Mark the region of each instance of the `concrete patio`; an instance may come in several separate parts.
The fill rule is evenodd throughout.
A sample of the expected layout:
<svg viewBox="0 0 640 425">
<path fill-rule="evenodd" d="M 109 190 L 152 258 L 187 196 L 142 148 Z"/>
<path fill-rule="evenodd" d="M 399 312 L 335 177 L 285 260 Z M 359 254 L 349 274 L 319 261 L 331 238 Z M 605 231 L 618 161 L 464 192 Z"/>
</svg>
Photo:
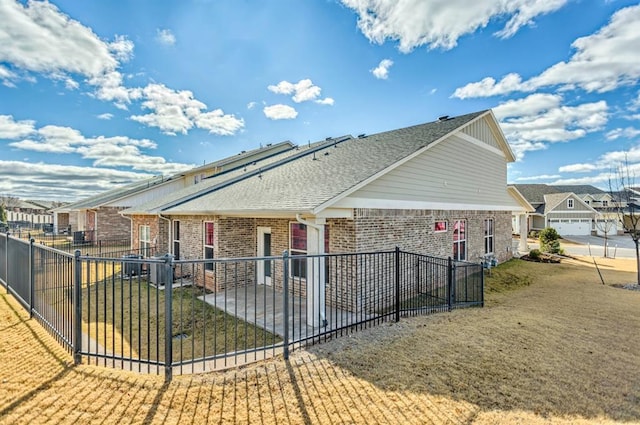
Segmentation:
<svg viewBox="0 0 640 425">
<path fill-rule="evenodd" d="M 231 288 L 217 293 L 208 294 L 198 298 L 215 307 L 256 326 L 283 337 L 285 328 L 283 293 L 276 290 L 272 286 L 260 285 L 249 285 Z M 326 305 L 325 314 L 326 326 L 312 326 L 307 321 L 307 309 L 306 298 L 289 295 L 289 317 L 288 324 L 290 341 L 296 341 L 316 337 L 324 333 L 359 323 L 377 317 L 361 312 L 355 313 L 339 309 Z M 313 312 L 313 317 L 318 317 L 321 324 L 319 312 Z"/>
</svg>

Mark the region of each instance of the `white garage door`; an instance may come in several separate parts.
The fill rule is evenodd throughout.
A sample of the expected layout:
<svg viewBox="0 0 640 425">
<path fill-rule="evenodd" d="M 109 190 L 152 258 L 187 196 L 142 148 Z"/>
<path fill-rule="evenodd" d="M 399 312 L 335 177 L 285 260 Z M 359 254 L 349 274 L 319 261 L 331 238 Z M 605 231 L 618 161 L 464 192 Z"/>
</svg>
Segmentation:
<svg viewBox="0 0 640 425">
<path fill-rule="evenodd" d="M 592 225 L 590 219 L 564 219 L 560 220 L 549 220 L 549 226 L 555 228 L 557 232 L 561 235 L 591 235 L 591 229 Z"/>
</svg>

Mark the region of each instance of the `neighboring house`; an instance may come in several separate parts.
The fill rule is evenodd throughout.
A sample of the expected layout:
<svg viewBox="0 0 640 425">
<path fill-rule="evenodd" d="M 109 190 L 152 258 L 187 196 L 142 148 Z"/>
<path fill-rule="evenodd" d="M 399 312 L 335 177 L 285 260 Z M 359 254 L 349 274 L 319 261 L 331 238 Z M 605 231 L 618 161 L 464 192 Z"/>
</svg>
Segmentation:
<svg viewBox="0 0 640 425">
<path fill-rule="evenodd" d="M 509 187 L 518 192 L 536 210 L 528 215 L 526 233 L 531 230 L 539 231 L 547 227 L 555 228 L 559 234 L 564 236 L 577 235 L 588 235 L 596 233 L 601 235 L 605 233 L 614 234 L 623 232 L 617 209 L 618 204 L 610 194 L 598 188 L 588 185 L 557 185 L 535 184 L 516 184 Z M 514 233 L 522 234 L 519 221 L 514 216 Z"/>
<path fill-rule="evenodd" d="M 289 141 L 273 144 L 269 144 L 264 147 L 249 151 L 243 151 L 236 155 L 168 177 L 160 176 L 150 178 L 114 189 L 53 210 L 54 214 L 54 228 L 57 233 L 65 231 L 82 236 L 83 240 L 108 240 L 131 239 L 131 223 L 129 219 L 118 213 L 123 210 L 156 199 L 197 184 L 216 174 L 252 163 L 263 158 L 268 158 L 293 149 L 294 145 Z"/>
<path fill-rule="evenodd" d="M 122 212 L 133 222 L 133 243 L 145 247 L 151 240 L 180 259 L 247 257 L 278 255 L 287 250 L 294 255 L 392 250 L 397 246 L 406 251 L 477 262 L 486 254 L 492 254 L 501 262 L 512 257 L 511 214 L 523 208 L 506 190 L 507 163 L 514 161 L 514 156 L 492 112 L 482 111 L 453 118 L 443 117 L 435 122 L 371 135 L 347 136 L 298 147 L 291 153 L 241 169 L 217 175 L 198 185 Z M 195 282 L 212 290 L 222 289 L 227 283 L 222 273 L 217 273 L 212 263 L 196 270 Z M 324 268 L 303 268 L 292 266 L 291 275 L 310 284 L 339 285 L 335 282 L 325 282 Z M 355 289 L 346 281 L 333 290 L 346 294 L 342 308 L 359 310 L 362 299 L 353 296 Z M 257 273 L 257 284 L 281 285 L 282 270 L 262 270 Z"/>
<path fill-rule="evenodd" d="M 32 201 L 16 200 L 15 204 L 7 208 L 7 221 L 10 227 L 15 228 L 24 227 L 22 228 L 37 229 L 41 229 L 52 223 L 52 216 L 46 203 L 44 206 L 42 201 Z"/>
</svg>

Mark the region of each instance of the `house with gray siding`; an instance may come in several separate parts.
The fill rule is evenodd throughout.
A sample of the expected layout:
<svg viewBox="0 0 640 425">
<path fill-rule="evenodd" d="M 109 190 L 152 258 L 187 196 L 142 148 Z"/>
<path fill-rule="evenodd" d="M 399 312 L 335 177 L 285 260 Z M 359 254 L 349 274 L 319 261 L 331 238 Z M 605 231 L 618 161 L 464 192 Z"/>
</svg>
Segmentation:
<svg viewBox="0 0 640 425">
<path fill-rule="evenodd" d="M 539 231 L 549 227 L 554 228 L 561 236 L 582 235 L 589 235 L 595 232 L 600 228 L 599 221 L 611 221 L 616 225 L 618 220 L 615 216 L 615 211 L 611 210 L 608 202 L 612 199 L 610 195 L 599 189 L 592 186 L 584 185 L 569 186 L 538 184 L 519 184 L 510 185 L 509 189 L 517 193 L 531 205 L 534 211 L 528 213 L 528 218 L 526 226 L 514 219 L 514 234 L 526 234 L 530 231 Z M 618 232 L 617 226 L 611 226 L 611 231 Z"/>
<path fill-rule="evenodd" d="M 514 161 L 514 156 L 492 112 L 487 110 L 451 118 L 445 117 L 433 122 L 371 135 L 345 136 L 297 147 L 291 151 L 207 179 L 198 185 L 123 211 L 132 221 L 132 245 L 155 243 L 156 247 L 181 259 L 199 259 L 279 255 L 286 250 L 293 254 L 317 254 L 392 250 L 397 246 L 403 250 L 462 261 L 478 262 L 488 253 L 502 262 L 512 257 L 511 221 L 512 211 L 522 211 L 523 207 L 507 190 L 507 163 Z M 307 283 L 301 292 L 331 284 L 323 267 L 292 269 L 291 275 Z M 212 268 L 202 266 L 193 277 L 196 283 L 214 291 L 226 287 L 225 277 Z M 257 270 L 255 283 L 280 287 L 282 270 Z M 345 296 L 345 309 L 358 310 L 363 298 Z M 358 290 L 345 282 L 333 290 L 348 294 Z"/>
</svg>

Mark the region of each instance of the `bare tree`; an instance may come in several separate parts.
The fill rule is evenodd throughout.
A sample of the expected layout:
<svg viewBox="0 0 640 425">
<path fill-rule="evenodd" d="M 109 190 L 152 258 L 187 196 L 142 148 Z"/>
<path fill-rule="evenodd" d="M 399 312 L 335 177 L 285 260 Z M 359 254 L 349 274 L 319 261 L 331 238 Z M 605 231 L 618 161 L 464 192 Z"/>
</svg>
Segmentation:
<svg viewBox="0 0 640 425">
<path fill-rule="evenodd" d="M 634 243 L 636 256 L 637 284 L 640 285 L 640 202 L 637 195 L 630 189 L 634 187 L 635 181 L 635 175 L 626 157 L 624 161 L 615 171 L 615 181 L 609 181 L 610 192 L 616 203 L 615 207 L 620 221 L 622 224 L 624 232 L 628 234 L 632 239 Z"/>
<path fill-rule="evenodd" d="M 605 207 L 600 210 L 598 216 L 602 218 L 595 218 L 595 225 L 596 229 L 604 235 L 604 258 L 608 257 L 608 236 L 612 231 L 615 232 L 617 228 L 616 219 L 612 219 L 610 213 L 614 212 L 613 207 Z"/>
</svg>

